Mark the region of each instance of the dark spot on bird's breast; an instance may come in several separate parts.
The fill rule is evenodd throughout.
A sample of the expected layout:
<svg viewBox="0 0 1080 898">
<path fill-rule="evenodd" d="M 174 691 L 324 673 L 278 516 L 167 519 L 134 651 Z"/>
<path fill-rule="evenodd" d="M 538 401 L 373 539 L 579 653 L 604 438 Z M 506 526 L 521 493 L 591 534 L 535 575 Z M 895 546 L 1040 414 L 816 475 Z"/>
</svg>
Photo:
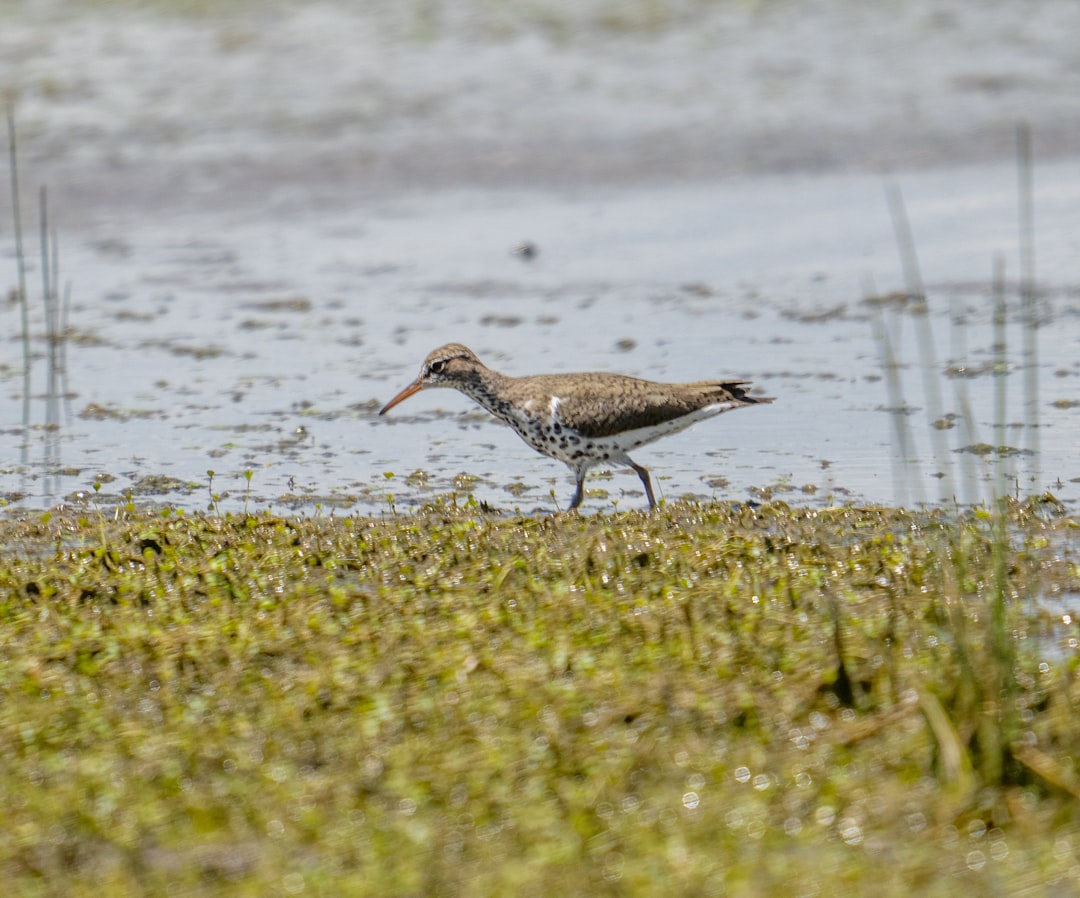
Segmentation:
<svg viewBox="0 0 1080 898">
<path fill-rule="evenodd" d="M 556 421 L 553 425 L 553 429 L 556 434 L 562 434 L 562 429 L 561 425 Z"/>
</svg>

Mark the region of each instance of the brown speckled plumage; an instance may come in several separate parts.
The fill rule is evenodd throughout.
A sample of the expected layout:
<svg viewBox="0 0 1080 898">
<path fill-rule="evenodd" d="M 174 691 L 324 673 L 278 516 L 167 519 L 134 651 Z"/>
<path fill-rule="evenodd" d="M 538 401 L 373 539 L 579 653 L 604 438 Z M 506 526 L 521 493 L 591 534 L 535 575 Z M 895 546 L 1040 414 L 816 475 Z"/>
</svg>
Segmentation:
<svg viewBox="0 0 1080 898">
<path fill-rule="evenodd" d="M 533 449 L 568 464 L 575 473 L 576 491 L 569 508 L 576 508 L 583 499 L 585 474 L 590 467 L 608 462 L 630 466 L 639 474 L 651 508 L 655 503 L 648 470 L 632 461 L 626 453 L 663 436 L 683 430 L 698 421 L 742 406 L 772 402 L 773 398 L 750 396 L 746 381 L 703 381 L 680 384 L 659 383 L 621 375 L 598 372 L 511 377 L 487 368 L 469 348 L 452 342 L 427 355 L 417 379 L 387 403 L 379 413 L 383 414 L 419 390 L 432 387 L 453 387 L 469 396 L 515 429 Z"/>
</svg>

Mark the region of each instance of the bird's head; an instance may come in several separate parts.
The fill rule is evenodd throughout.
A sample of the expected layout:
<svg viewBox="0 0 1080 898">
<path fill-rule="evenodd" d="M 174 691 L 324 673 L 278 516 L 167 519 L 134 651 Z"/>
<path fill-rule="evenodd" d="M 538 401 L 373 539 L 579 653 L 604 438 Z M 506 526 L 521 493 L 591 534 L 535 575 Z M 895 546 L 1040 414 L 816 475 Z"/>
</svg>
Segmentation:
<svg viewBox="0 0 1080 898">
<path fill-rule="evenodd" d="M 476 355 L 467 347 L 461 344 L 451 343 L 434 350 L 425 358 L 418 377 L 394 397 L 379 411 L 381 416 L 403 401 L 421 390 L 434 387 L 448 387 L 461 388 L 469 383 L 484 367 Z"/>
</svg>

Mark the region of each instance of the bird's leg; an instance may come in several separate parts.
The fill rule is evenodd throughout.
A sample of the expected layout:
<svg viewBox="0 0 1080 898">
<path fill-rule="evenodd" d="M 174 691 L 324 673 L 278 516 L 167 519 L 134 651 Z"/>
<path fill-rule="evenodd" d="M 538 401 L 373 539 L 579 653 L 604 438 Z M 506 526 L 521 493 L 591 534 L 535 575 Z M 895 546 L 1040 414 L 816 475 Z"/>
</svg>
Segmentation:
<svg viewBox="0 0 1080 898">
<path fill-rule="evenodd" d="M 638 465 L 627 457 L 626 460 L 634 471 L 638 474 L 645 489 L 650 509 L 656 508 L 656 503 L 651 484 L 650 473 L 647 467 Z"/>
<path fill-rule="evenodd" d="M 584 471 L 579 474 L 575 472 L 576 486 L 576 490 L 569 506 L 568 510 L 573 510 L 579 507 L 584 498 Z"/>
</svg>

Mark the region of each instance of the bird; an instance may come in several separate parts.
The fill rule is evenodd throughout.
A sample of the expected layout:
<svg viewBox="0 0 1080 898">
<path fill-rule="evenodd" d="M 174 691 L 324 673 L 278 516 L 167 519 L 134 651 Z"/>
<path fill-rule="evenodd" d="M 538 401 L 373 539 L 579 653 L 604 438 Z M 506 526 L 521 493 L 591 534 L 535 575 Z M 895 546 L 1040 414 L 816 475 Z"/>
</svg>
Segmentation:
<svg viewBox="0 0 1080 898">
<path fill-rule="evenodd" d="M 419 391 L 437 387 L 457 389 L 513 428 L 524 441 L 536 451 L 567 464 L 573 473 L 576 487 L 568 509 L 577 509 L 583 501 L 585 475 L 591 467 L 605 464 L 624 465 L 636 471 L 641 481 L 651 510 L 657 506 L 648 469 L 632 460 L 628 453 L 667 435 L 677 433 L 700 421 L 737 408 L 774 402 L 772 397 L 750 395 L 748 380 L 711 380 L 686 383 L 662 383 L 606 372 L 544 374 L 513 377 L 486 367 L 472 350 L 460 343 L 449 343 L 427 354 L 417 377 L 381 408 L 380 417 Z"/>
</svg>

